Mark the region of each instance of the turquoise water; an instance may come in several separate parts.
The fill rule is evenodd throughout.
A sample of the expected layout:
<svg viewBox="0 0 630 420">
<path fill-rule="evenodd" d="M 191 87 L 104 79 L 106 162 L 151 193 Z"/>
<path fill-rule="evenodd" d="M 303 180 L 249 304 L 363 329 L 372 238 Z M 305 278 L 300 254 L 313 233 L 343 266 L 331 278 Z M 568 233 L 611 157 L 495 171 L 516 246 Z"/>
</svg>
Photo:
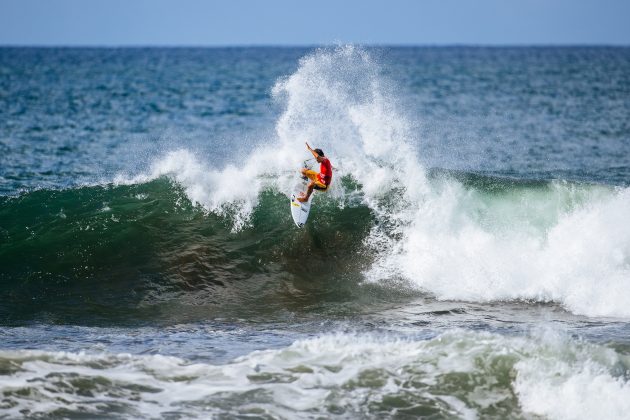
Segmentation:
<svg viewBox="0 0 630 420">
<path fill-rule="evenodd" d="M 629 299 L 630 281 L 630 50 L 626 48 L 366 48 L 345 46 L 321 49 L 291 48 L 159 49 L 0 48 L 0 417 L 153 417 L 370 418 L 624 418 L 630 407 Z M 335 168 L 333 188 L 315 197 L 310 221 L 302 230 L 294 227 L 288 208 L 298 169 L 309 156 L 303 142 L 323 148 Z"/>
</svg>

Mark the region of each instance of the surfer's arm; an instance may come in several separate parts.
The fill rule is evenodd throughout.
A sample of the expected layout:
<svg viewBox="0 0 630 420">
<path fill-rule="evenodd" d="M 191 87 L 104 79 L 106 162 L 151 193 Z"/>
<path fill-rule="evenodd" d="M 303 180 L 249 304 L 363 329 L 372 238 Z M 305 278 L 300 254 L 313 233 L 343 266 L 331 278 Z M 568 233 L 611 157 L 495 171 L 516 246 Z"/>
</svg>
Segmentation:
<svg viewBox="0 0 630 420">
<path fill-rule="evenodd" d="M 318 156 L 318 154 L 312 149 L 308 143 L 307 141 L 306 144 L 306 145 L 308 149 L 312 154 L 314 158 L 317 158 Z"/>
</svg>

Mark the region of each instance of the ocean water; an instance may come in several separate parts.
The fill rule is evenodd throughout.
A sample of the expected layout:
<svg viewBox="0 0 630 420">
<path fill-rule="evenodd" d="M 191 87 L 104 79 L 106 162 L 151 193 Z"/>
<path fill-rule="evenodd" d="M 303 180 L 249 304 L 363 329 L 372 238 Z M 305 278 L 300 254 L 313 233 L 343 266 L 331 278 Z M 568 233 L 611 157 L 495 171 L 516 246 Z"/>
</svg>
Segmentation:
<svg viewBox="0 0 630 420">
<path fill-rule="evenodd" d="M 630 411 L 630 49 L 601 47 L 523 48 L 372 48 L 339 46 L 326 48 L 122 48 L 0 48 L 0 418 L 407 418 L 624 419 Z M 308 224 L 300 230 L 292 223 L 288 201 L 307 153 L 304 142 L 323 149 L 335 168 L 331 190 L 316 195 Z"/>
</svg>

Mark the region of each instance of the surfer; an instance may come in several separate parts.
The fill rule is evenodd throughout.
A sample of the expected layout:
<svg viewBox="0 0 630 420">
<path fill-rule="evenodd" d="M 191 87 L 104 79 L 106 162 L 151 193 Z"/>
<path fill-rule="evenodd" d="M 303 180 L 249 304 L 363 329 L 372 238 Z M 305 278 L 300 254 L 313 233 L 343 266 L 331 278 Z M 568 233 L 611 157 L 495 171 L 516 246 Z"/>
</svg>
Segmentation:
<svg viewBox="0 0 630 420">
<path fill-rule="evenodd" d="M 297 200 L 301 202 L 306 202 L 310 197 L 314 189 L 322 191 L 326 191 L 332 179 L 332 166 L 329 160 L 321 149 L 312 149 L 306 141 L 306 146 L 320 165 L 320 172 L 318 173 L 312 170 L 305 168 L 301 170 L 302 175 L 311 180 L 308 184 L 306 193 L 302 192 Z"/>
</svg>

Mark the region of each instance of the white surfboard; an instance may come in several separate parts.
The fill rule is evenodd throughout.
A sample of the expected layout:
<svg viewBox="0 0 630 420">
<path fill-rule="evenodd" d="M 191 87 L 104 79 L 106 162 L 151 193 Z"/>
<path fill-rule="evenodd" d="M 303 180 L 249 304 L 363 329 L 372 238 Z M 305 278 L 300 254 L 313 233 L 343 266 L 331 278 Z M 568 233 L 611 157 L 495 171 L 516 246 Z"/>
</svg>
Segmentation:
<svg viewBox="0 0 630 420">
<path fill-rule="evenodd" d="M 291 196 L 291 213 L 294 221 L 297 226 L 300 227 L 304 226 L 308 218 L 312 201 L 314 196 L 314 193 L 310 196 L 308 201 L 303 203 L 297 200 L 297 196 L 299 195 L 299 191 L 295 191 Z"/>
</svg>

